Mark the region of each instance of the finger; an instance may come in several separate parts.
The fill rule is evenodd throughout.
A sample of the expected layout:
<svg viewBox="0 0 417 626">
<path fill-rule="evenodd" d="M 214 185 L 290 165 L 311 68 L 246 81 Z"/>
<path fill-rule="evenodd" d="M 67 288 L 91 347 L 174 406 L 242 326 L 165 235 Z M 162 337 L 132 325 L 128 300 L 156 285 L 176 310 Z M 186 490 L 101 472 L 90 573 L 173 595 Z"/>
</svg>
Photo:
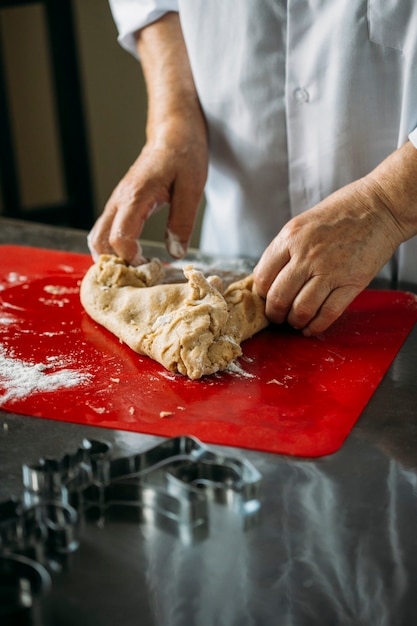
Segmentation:
<svg viewBox="0 0 417 626">
<path fill-rule="evenodd" d="M 323 277 L 315 276 L 308 280 L 301 288 L 294 299 L 289 310 L 287 320 L 290 325 L 297 329 L 301 329 L 307 326 L 317 315 L 321 307 L 328 297 L 331 289 Z"/>
<path fill-rule="evenodd" d="M 269 291 L 277 276 L 290 260 L 290 255 L 287 248 L 281 245 L 279 235 L 266 249 L 255 267 L 253 273 L 255 286 L 258 294 L 266 298 Z"/>
<path fill-rule="evenodd" d="M 182 258 L 186 255 L 190 239 L 192 234 L 199 203 L 201 198 L 201 194 L 187 188 L 178 181 L 173 192 L 165 236 L 166 245 L 167 249 L 171 256 L 178 259 Z"/>
<path fill-rule="evenodd" d="M 109 242 L 109 236 L 115 213 L 115 209 L 109 207 L 97 220 L 90 232 L 88 233 L 87 240 L 88 246 L 94 261 L 97 261 L 100 254 L 114 254 L 114 251 Z"/>
<path fill-rule="evenodd" d="M 176 259 L 181 259 L 185 257 L 187 252 L 188 246 L 188 242 L 181 241 L 180 237 L 174 232 L 167 227 L 165 235 L 166 248 L 171 256 Z"/>
<path fill-rule="evenodd" d="M 132 265 L 138 265 L 143 263 L 147 260 L 143 256 L 141 247 L 138 240 L 146 220 L 157 208 L 159 204 L 155 198 L 150 194 L 144 194 L 138 200 L 123 204 L 119 204 L 118 209 L 114 215 L 109 235 L 109 241 L 111 246 L 117 255 L 122 258 L 128 263 Z"/>
<path fill-rule="evenodd" d="M 316 335 L 327 330 L 332 323 L 336 321 L 358 294 L 361 290 L 354 286 L 347 286 L 333 290 L 323 303 L 315 316 L 311 321 L 303 330 L 303 334 L 306 336 Z"/>
<path fill-rule="evenodd" d="M 296 264 L 290 261 L 283 268 L 278 274 L 272 283 L 266 295 L 266 315 L 270 321 L 277 323 L 282 323 L 287 320 L 288 315 L 291 309 L 293 303 L 297 295 L 305 283 L 306 277 L 297 270 Z"/>
</svg>

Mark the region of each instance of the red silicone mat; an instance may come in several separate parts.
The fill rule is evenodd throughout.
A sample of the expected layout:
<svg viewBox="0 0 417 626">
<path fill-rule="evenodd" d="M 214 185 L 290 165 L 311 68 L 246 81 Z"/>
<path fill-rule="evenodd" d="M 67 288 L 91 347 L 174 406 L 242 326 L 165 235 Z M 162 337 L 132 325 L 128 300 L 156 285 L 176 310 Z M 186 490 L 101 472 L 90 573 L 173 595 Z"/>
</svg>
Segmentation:
<svg viewBox="0 0 417 626">
<path fill-rule="evenodd" d="M 0 249 L 0 408 L 27 415 L 164 436 L 193 435 L 206 442 L 301 456 L 318 456 L 334 452 L 341 446 L 417 319 L 417 297 L 409 293 L 365 290 L 338 321 L 319 338 L 307 338 L 285 326 L 269 327 L 244 344 L 244 356 L 239 359 L 237 370 L 194 381 L 170 373 L 148 358 L 137 355 L 89 318 L 79 303 L 78 284 L 91 260 L 87 255 L 23 247 L 2 245 Z"/>
</svg>

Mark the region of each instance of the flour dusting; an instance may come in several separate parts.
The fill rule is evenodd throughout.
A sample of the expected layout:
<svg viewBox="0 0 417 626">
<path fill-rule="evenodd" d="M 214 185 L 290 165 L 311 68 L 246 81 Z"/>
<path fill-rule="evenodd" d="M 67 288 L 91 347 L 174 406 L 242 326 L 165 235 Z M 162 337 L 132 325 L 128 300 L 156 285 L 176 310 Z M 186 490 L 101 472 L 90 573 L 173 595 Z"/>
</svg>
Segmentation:
<svg viewBox="0 0 417 626">
<path fill-rule="evenodd" d="M 17 322 L 16 318 L 11 317 L 7 316 L 0 316 L 0 325 L 5 325 L 12 324 Z"/>
<path fill-rule="evenodd" d="M 18 283 L 26 282 L 28 280 L 27 276 L 18 274 L 17 272 L 8 272 L 10 273 L 6 276 L 6 280 L 11 284 Z"/>
<path fill-rule="evenodd" d="M 236 361 L 233 361 L 226 367 L 225 372 L 232 374 L 238 375 L 238 376 L 246 378 L 255 378 L 255 375 L 248 372 L 243 369 Z"/>
<path fill-rule="evenodd" d="M 7 356 L 4 351 L 0 347 L 0 391 L 7 391 L 0 399 L 0 406 L 6 402 L 25 398 L 33 394 L 49 392 L 64 388 L 71 388 L 84 383 L 91 379 L 92 375 L 80 372 L 66 367 L 69 364 L 61 361 L 50 364 L 26 362 Z M 63 368 L 57 370 L 57 367 Z"/>
<path fill-rule="evenodd" d="M 75 294 L 79 293 L 79 288 L 78 286 L 74 287 L 70 287 L 59 285 L 47 285 L 43 288 L 45 292 L 55 295 L 71 294 Z"/>
</svg>

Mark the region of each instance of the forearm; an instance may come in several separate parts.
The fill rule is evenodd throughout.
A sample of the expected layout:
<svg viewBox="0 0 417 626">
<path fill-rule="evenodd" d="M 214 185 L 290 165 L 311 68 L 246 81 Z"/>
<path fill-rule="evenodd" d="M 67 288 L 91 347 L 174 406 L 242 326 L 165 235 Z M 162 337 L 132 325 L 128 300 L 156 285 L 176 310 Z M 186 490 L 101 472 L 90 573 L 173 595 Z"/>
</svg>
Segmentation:
<svg viewBox="0 0 417 626">
<path fill-rule="evenodd" d="M 163 138 L 168 129 L 171 133 L 175 125 L 184 121 L 194 126 L 196 131 L 201 131 L 205 139 L 205 125 L 198 98 L 183 37 L 179 18 L 177 13 L 168 13 L 160 19 L 137 33 L 137 47 L 141 61 L 148 93 L 147 140 L 158 143 L 159 136 Z"/>
<path fill-rule="evenodd" d="M 410 141 L 389 156 L 364 179 L 365 184 L 369 187 L 371 196 L 374 200 L 375 206 L 388 226 L 392 240 L 394 248 L 417 234 L 417 150 Z"/>
</svg>

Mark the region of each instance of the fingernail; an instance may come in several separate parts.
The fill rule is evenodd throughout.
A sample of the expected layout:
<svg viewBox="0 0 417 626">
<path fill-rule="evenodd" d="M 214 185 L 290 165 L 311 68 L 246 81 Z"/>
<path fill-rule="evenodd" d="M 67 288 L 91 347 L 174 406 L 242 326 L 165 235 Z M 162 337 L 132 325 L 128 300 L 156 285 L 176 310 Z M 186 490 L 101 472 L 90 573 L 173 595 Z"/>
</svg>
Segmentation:
<svg viewBox="0 0 417 626">
<path fill-rule="evenodd" d="M 168 229 L 167 228 L 166 238 L 166 242 L 169 253 L 175 258 L 179 259 L 185 257 L 186 251 L 180 241 L 177 235 Z"/>
<path fill-rule="evenodd" d="M 99 254 L 94 248 L 92 242 L 93 236 L 91 231 L 90 231 L 87 236 L 87 244 L 93 260 L 95 262 L 99 261 L 98 260 L 100 255 Z"/>
<path fill-rule="evenodd" d="M 134 257 L 133 258 L 130 263 L 131 265 L 136 266 L 141 265 L 147 262 L 143 255 L 141 246 L 139 242 L 136 242 L 137 246 L 137 250 Z"/>
</svg>

